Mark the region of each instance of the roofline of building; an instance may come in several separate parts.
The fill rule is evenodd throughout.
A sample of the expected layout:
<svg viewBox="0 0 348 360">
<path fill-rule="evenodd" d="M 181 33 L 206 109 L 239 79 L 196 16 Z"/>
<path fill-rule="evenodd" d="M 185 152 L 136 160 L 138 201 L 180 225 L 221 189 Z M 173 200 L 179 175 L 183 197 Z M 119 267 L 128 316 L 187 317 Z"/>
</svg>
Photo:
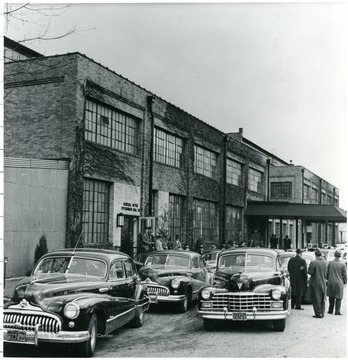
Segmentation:
<svg viewBox="0 0 348 360">
<path fill-rule="evenodd" d="M 7 47 L 20 53 L 23 55 L 26 55 L 34 57 L 32 58 L 44 57 L 44 55 L 31 49 L 26 46 L 19 43 L 5 36 L 4 37 L 4 47 Z M 26 59 L 29 60 L 31 59 Z"/>
<path fill-rule="evenodd" d="M 52 55 L 44 55 L 37 53 L 40 55 L 37 57 L 28 59 L 20 60 L 17 61 L 23 61 L 42 60 L 48 58 L 53 58 L 66 56 L 77 55 L 81 56 L 94 63 L 100 66 L 116 75 L 145 91 L 151 95 L 178 109 L 186 114 L 199 121 L 205 124 L 216 131 L 220 132 L 223 136 L 225 134 L 224 132 L 207 123 L 191 114 L 176 105 L 173 104 L 145 88 L 137 84 L 131 80 L 118 73 L 104 65 L 98 62 L 84 54 L 81 53 L 77 51 L 76 52 L 60 54 Z M 21 47 L 23 45 L 17 44 Z M 33 51 L 33 54 L 37 52 Z M 13 40 L 9 40 L 12 41 L 13 43 Z"/>
</svg>

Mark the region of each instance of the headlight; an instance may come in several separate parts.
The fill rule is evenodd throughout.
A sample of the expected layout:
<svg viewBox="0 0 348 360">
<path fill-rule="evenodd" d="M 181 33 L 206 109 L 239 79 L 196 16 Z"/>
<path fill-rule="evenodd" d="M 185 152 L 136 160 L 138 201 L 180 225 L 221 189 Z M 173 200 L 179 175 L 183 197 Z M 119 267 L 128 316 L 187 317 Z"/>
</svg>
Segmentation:
<svg viewBox="0 0 348 360">
<path fill-rule="evenodd" d="M 206 289 L 203 289 L 201 293 L 201 295 L 202 299 L 206 300 L 210 298 L 211 294 L 210 290 Z"/>
<path fill-rule="evenodd" d="M 272 298 L 276 300 L 279 300 L 281 297 L 281 291 L 277 289 L 273 289 L 275 290 L 272 290 Z"/>
<path fill-rule="evenodd" d="M 171 282 L 171 287 L 174 289 L 178 289 L 180 285 L 180 281 L 177 279 L 173 279 Z"/>
<path fill-rule="evenodd" d="M 80 308 L 77 304 L 73 303 L 69 303 L 65 306 L 64 311 L 64 315 L 68 318 L 73 319 L 77 318 L 80 312 Z"/>
</svg>

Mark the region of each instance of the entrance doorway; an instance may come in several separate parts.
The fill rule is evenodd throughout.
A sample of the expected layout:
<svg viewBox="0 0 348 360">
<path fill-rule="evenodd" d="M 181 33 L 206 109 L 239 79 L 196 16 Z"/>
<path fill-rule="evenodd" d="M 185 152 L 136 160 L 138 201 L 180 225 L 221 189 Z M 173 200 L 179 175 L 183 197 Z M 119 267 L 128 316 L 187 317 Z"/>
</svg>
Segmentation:
<svg viewBox="0 0 348 360">
<path fill-rule="evenodd" d="M 135 218 L 131 216 L 125 216 L 124 219 L 124 224 L 122 228 L 121 229 L 121 244 L 120 251 L 125 253 L 133 257 L 133 248 L 134 228 L 134 220 Z"/>
</svg>

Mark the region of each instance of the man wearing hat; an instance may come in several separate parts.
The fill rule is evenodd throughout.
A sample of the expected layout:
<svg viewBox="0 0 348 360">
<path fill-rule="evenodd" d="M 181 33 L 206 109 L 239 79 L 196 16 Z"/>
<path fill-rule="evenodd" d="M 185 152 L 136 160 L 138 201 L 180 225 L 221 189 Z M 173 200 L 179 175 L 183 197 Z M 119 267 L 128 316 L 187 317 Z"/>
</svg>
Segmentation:
<svg viewBox="0 0 348 360">
<path fill-rule="evenodd" d="M 311 276 L 309 284 L 308 292 L 308 296 L 312 303 L 314 311 L 314 318 L 323 318 L 325 313 L 326 286 L 327 262 L 322 258 L 322 254 L 318 248 L 315 252 L 316 259 L 312 260 L 308 268 L 308 272 Z"/>
<path fill-rule="evenodd" d="M 297 310 L 304 310 L 301 306 L 301 300 L 303 295 L 304 297 L 307 281 L 307 266 L 306 262 L 302 257 L 302 250 L 297 248 L 296 252 L 296 256 L 289 259 L 288 266 L 288 270 L 290 277 L 291 290 L 292 298 L 291 307 Z"/>
<path fill-rule="evenodd" d="M 342 255 L 341 250 L 336 250 L 334 254 L 335 259 L 329 262 L 327 272 L 328 285 L 327 288 L 327 295 L 329 298 L 329 308 L 328 313 L 333 315 L 333 311 L 335 307 L 335 315 L 342 315 L 340 311 L 341 305 L 341 301 L 343 298 L 343 291 L 344 285 L 347 281 L 347 274 L 346 267 L 344 263 L 339 260 Z"/>
</svg>

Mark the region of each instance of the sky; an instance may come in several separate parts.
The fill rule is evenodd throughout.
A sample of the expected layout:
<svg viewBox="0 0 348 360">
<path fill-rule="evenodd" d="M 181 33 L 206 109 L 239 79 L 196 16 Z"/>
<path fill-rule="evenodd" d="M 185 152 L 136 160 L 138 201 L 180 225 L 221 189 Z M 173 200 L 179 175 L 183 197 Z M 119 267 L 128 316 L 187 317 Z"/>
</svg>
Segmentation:
<svg viewBox="0 0 348 360">
<path fill-rule="evenodd" d="M 347 130 L 347 46 L 348 42 L 347 17 L 347 2 L 311 2 L 304 2 L 182 3 L 112 3 L 95 4 L 75 3 L 57 16 L 41 16 L 38 21 L 27 14 L 23 21 L 10 18 L 5 24 L 5 35 L 16 41 L 36 37 L 49 24 L 45 37 L 58 37 L 74 28 L 74 33 L 61 39 L 28 41 L 24 44 L 45 55 L 80 52 L 198 118 L 224 132 L 238 132 L 239 128 L 243 128 L 244 137 L 286 161 L 303 166 L 340 189 L 340 207 L 348 211 Z"/>
</svg>

